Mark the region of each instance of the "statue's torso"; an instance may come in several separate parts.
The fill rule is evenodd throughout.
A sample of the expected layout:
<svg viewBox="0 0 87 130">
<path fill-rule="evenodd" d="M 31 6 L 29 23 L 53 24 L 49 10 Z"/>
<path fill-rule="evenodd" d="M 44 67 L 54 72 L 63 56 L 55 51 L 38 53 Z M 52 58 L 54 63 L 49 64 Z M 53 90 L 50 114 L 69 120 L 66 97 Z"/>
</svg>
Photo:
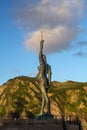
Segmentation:
<svg viewBox="0 0 87 130">
<path fill-rule="evenodd" d="M 37 76 L 37 80 L 42 84 L 46 84 L 47 82 L 47 80 L 46 69 L 44 65 L 41 65 L 38 67 L 39 71 L 39 72 Z"/>
</svg>

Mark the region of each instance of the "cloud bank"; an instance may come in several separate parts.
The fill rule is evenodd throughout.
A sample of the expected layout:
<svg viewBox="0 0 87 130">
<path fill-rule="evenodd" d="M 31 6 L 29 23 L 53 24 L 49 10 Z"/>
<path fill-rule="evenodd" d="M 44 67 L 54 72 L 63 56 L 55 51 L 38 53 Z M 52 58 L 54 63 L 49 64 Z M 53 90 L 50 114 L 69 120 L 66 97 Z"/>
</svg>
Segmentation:
<svg viewBox="0 0 87 130">
<path fill-rule="evenodd" d="M 43 0 L 43 31 L 44 35 L 45 45 L 44 51 L 47 53 L 52 53 L 64 51 L 70 48 L 72 48 L 72 42 L 76 40 L 77 36 L 82 32 L 82 30 L 80 26 L 80 23 L 83 17 L 84 7 L 84 0 L 47 0 Z M 35 4 L 34 1 L 28 2 L 27 3 L 24 7 L 16 9 L 16 15 L 18 20 L 17 22 L 23 26 L 27 27 L 29 31 L 29 32 L 26 37 L 24 45 L 27 49 L 37 52 L 39 47 L 40 39 L 40 22 L 41 4 L 41 0 L 37 0 L 37 1 Z"/>
</svg>

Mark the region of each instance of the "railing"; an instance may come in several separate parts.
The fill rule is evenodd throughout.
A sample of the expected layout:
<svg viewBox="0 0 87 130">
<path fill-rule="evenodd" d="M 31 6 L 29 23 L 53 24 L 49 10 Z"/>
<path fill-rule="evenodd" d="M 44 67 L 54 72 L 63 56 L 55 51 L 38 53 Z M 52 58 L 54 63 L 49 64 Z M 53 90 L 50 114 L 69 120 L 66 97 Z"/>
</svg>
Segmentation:
<svg viewBox="0 0 87 130">
<path fill-rule="evenodd" d="M 78 118 L 77 116 L 67 116 L 63 117 L 59 116 L 54 116 L 54 121 L 52 121 L 56 124 L 60 124 L 65 123 L 66 125 L 70 125 L 74 124 L 79 125 L 83 127 L 87 127 L 87 124 L 81 124 L 81 123 Z M 23 124 L 21 123 L 26 124 L 31 124 L 32 122 L 36 122 L 36 119 L 31 118 L 27 118 L 23 116 L 24 117 L 20 117 L 19 119 L 14 118 L 13 120 L 11 117 L 7 116 L 3 118 L 1 116 L 0 119 L 0 125 L 7 124 L 17 124 L 15 123 L 19 124 Z M 41 122 L 44 121 L 42 122 L 46 123 L 46 120 L 42 120 L 41 121 Z M 40 121 L 38 121 L 39 122 L 40 124 Z M 50 124 L 50 121 L 49 122 Z"/>
</svg>

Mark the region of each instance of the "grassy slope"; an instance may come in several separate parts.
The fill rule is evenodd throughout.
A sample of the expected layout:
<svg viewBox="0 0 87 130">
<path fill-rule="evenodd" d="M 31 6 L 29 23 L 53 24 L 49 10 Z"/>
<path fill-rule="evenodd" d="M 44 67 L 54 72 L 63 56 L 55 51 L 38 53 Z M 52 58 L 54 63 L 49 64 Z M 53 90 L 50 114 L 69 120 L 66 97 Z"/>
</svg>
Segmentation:
<svg viewBox="0 0 87 130">
<path fill-rule="evenodd" d="M 6 83 L 1 86 L 0 89 L 0 116 L 5 117 L 3 116 L 9 115 L 13 116 L 17 115 L 18 117 L 21 116 L 25 116 L 32 117 L 40 111 L 41 101 L 41 96 L 39 88 L 39 85 L 35 78 L 30 78 L 25 76 L 21 76 L 10 80 Z M 87 118 L 87 83 L 81 83 L 69 81 L 61 83 L 56 81 L 53 81 L 49 90 L 49 94 L 51 102 L 51 110 L 53 114 L 57 116 L 60 115 L 75 115 L 77 114 L 82 120 L 86 120 L 87 122 L 86 116 Z"/>
</svg>

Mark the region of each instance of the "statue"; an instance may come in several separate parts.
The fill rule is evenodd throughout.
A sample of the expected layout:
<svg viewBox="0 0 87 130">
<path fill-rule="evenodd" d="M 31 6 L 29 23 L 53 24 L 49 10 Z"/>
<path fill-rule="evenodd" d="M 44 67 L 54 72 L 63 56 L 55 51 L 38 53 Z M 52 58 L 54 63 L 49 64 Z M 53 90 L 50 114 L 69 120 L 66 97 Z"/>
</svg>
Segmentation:
<svg viewBox="0 0 87 130">
<path fill-rule="evenodd" d="M 50 87 L 51 79 L 51 68 L 49 64 L 47 64 L 46 56 L 43 54 L 43 45 L 44 41 L 43 39 L 40 43 L 40 46 L 39 59 L 40 66 L 38 67 L 39 73 L 37 75 L 37 79 L 39 83 L 40 87 L 39 85 L 41 91 L 42 97 L 41 111 L 40 111 L 39 115 L 43 115 L 44 114 L 44 108 L 46 112 L 45 113 L 51 114 L 50 113 L 50 101 L 48 97 L 48 93 L 47 95 L 48 91 L 49 87 Z"/>
</svg>

